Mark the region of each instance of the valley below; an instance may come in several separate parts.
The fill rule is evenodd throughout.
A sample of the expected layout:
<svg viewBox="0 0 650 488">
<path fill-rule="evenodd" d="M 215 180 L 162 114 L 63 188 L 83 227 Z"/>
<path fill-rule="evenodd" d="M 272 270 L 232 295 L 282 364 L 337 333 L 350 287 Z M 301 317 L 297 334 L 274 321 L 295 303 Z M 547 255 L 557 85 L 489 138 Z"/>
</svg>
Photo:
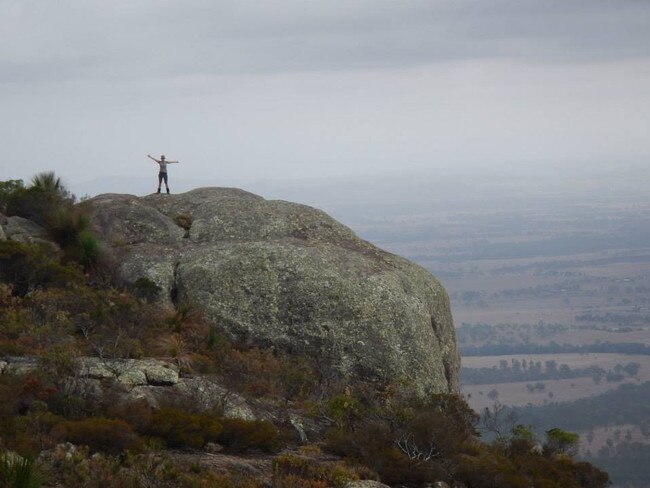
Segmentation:
<svg viewBox="0 0 650 488">
<path fill-rule="evenodd" d="M 341 183 L 337 203 L 325 204 L 328 187 L 312 188 L 307 202 L 320 205 L 378 246 L 413 260 L 438 276 L 450 295 L 458 342 L 462 358 L 461 393 L 478 413 L 497 404 L 515 408 L 521 424 L 535 423 L 539 434 L 555 425 L 581 434 L 580 455 L 610 470 L 616 486 L 650 486 L 646 467 L 650 459 L 650 318 L 650 202 L 644 182 L 648 171 L 639 166 L 591 172 L 589 178 L 558 176 L 551 170 L 534 175 L 504 173 L 501 177 L 466 174 L 420 177 Z M 601 409 L 618 410 L 630 415 L 599 415 Z M 556 416 L 559 408 L 566 414 Z"/>
</svg>

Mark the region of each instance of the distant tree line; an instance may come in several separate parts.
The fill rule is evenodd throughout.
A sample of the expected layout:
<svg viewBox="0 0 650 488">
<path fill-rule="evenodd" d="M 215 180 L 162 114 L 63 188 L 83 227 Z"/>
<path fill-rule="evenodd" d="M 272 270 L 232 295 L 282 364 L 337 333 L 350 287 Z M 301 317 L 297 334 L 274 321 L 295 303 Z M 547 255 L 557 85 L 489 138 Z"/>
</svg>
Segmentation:
<svg viewBox="0 0 650 488">
<path fill-rule="evenodd" d="M 628 376 L 635 376 L 640 368 L 639 363 L 631 362 L 625 365 L 617 364 L 613 369 L 607 370 L 595 365 L 582 368 L 571 368 L 566 364 L 558 365 L 556 361 L 550 360 L 543 363 L 539 361 L 511 359 L 510 363 L 506 360 L 501 360 L 499 366 L 476 368 L 461 367 L 461 383 L 466 385 L 479 384 L 506 383 L 524 381 L 555 380 L 583 377 L 592 377 L 600 381 L 603 377 L 610 381 L 619 381 Z"/>
<path fill-rule="evenodd" d="M 522 344 L 497 344 L 475 345 L 461 345 L 459 349 L 462 356 L 490 356 L 524 354 L 547 354 L 584 353 L 612 353 L 636 355 L 650 355 L 650 346 L 643 343 L 616 343 L 608 342 L 578 345 L 565 343 L 561 344 L 555 342 L 551 342 L 547 344 L 536 344 L 532 343 Z"/>
<path fill-rule="evenodd" d="M 571 329 L 568 325 L 557 323 L 550 323 L 540 322 L 536 324 L 501 323 L 497 324 L 477 323 L 473 324 L 467 323 L 463 323 L 456 328 L 456 333 L 457 339 L 460 344 L 466 344 L 480 342 L 484 342 L 497 343 L 501 344 L 506 343 L 510 344 L 523 342 L 527 342 L 532 336 L 541 337 L 549 337 L 553 335 Z"/>
<path fill-rule="evenodd" d="M 595 314 L 591 312 L 575 316 L 576 322 L 586 322 L 611 323 L 622 324 L 637 323 L 650 324 L 650 315 L 630 314 L 615 314 L 617 313 Z"/>
</svg>

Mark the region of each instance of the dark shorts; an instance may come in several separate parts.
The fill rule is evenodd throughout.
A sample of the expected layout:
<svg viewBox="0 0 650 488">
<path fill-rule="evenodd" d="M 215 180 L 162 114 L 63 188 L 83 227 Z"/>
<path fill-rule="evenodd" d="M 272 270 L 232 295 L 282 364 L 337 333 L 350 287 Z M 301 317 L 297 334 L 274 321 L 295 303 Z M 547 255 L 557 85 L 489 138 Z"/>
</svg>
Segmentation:
<svg viewBox="0 0 650 488">
<path fill-rule="evenodd" d="M 160 185 L 164 179 L 165 185 L 168 185 L 168 174 L 165 172 L 159 172 L 158 176 L 159 184 Z"/>
</svg>

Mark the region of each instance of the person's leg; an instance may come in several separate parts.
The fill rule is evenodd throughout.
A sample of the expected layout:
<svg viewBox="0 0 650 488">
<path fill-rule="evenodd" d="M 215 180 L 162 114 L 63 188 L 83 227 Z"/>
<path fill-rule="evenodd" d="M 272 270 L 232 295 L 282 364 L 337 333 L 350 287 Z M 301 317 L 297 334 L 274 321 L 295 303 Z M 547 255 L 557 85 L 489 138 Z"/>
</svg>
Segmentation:
<svg viewBox="0 0 650 488">
<path fill-rule="evenodd" d="M 158 184 L 157 193 L 160 193 L 161 189 L 162 180 L 163 180 L 164 173 L 160 172 L 159 171 L 158 178 Z"/>
<path fill-rule="evenodd" d="M 166 190 L 168 194 L 170 193 L 168 183 L 168 174 L 166 173 L 164 173 L 164 176 L 163 176 L 166 188 Z"/>
</svg>

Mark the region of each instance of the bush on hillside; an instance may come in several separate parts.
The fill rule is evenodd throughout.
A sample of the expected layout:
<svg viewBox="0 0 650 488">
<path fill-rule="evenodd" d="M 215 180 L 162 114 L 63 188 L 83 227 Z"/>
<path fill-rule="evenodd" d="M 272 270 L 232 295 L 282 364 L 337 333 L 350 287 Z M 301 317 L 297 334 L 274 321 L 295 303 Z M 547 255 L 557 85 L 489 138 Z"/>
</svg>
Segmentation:
<svg viewBox="0 0 650 488">
<path fill-rule="evenodd" d="M 279 354 L 270 350 L 259 348 L 236 348 L 224 341 L 218 351 L 218 357 L 217 361 L 228 385 L 234 389 L 256 397 L 273 397 L 288 400 L 302 400 L 315 390 L 318 375 L 309 365 L 305 359 L 293 356 Z"/>
<path fill-rule="evenodd" d="M 83 277 L 74 267 L 61 265 L 49 246 L 37 244 L 24 244 L 13 241 L 1 241 L 0 246 L 0 280 L 12 286 L 14 295 L 24 296 L 31 291 L 49 286 L 64 287 L 83 281 Z"/>
<path fill-rule="evenodd" d="M 199 449 L 209 442 L 217 442 L 222 428 L 218 418 L 209 414 L 194 414 L 171 408 L 163 408 L 152 413 L 151 422 L 147 428 L 145 433 L 162 439 L 170 447 Z"/>
<path fill-rule="evenodd" d="M 251 420 L 225 418 L 221 419 L 222 428 L 218 438 L 218 442 L 225 447 L 228 452 L 239 453 L 245 452 L 253 450 L 258 450 L 269 453 L 276 452 L 281 446 L 282 442 L 280 433 L 271 422 L 264 420 Z"/>
<path fill-rule="evenodd" d="M 97 417 L 80 420 L 73 420 L 61 422 L 53 428 L 51 435 L 60 442 L 66 441 L 78 445 L 87 445 L 92 452 L 99 451 L 111 454 L 118 454 L 127 450 L 139 450 L 141 446 L 140 438 L 126 422 L 119 420 Z"/>
<path fill-rule="evenodd" d="M 80 263 L 86 272 L 99 262 L 101 255 L 99 239 L 90 229 L 90 220 L 79 207 L 74 206 L 75 198 L 65 187 L 60 179 L 52 172 L 44 172 L 33 177 L 30 187 L 26 187 L 15 180 L 0 182 L 0 202 L 9 216 L 16 215 L 33 221 L 44 227 L 52 238 L 62 249 L 64 262 L 72 261 Z"/>
<path fill-rule="evenodd" d="M 6 213 L 9 200 L 19 191 L 24 190 L 24 184 L 23 180 L 7 180 L 5 181 L 0 181 L 0 213 Z"/>
<path fill-rule="evenodd" d="M 359 479 L 358 474 L 352 469 L 347 467 L 341 463 L 323 463 L 306 457 L 291 455 L 282 455 L 273 459 L 273 486 L 280 488 L 342 488 L 350 482 Z"/>
</svg>

